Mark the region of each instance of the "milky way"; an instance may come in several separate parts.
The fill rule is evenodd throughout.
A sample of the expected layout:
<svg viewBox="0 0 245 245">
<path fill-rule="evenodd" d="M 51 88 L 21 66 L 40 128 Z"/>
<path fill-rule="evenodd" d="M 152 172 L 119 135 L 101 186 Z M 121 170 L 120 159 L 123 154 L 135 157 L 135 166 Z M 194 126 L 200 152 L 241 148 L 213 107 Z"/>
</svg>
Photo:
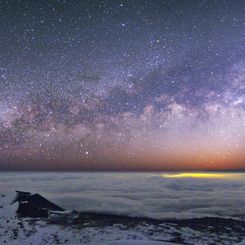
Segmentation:
<svg viewBox="0 0 245 245">
<path fill-rule="evenodd" d="M 120 1 L 58 0 L 56 1 L 1 1 L 0 92 L 0 169 L 119 169 L 123 170 L 192 169 L 245 169 L 245 1 L 184 1 L 136 0 Z"/>
</svg>

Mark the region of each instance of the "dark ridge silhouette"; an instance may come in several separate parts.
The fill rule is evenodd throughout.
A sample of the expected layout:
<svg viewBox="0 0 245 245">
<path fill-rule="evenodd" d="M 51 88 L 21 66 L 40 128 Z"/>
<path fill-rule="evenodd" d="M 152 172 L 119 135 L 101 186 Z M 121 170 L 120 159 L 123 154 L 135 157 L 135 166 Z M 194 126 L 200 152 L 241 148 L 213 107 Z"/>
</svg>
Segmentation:
<svg viewBox="0 0 245 245">
<path fill-rule="evenodd" d="M 16 212 L 19 217 L 38 217 L 47 218 L 49 214 L 49 211 L 65 211 L 64 209 L 53 203 L 48 200 L 39 194 L 38 193 L 34 194 L 27 192 L 20 191 L 16 191 L 17 195 L 14 201 L 12 202 L 18 202 L 19 204 L 18 208 Z"/>
</svg>

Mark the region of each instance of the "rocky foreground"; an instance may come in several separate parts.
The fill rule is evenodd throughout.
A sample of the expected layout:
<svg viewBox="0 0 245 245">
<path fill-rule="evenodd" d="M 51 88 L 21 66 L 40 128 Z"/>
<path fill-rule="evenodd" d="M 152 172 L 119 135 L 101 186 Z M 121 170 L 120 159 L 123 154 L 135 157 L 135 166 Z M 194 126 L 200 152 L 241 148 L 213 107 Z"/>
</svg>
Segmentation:
<svg viewBox="0 0 245 245">
<path fill-rule="evenodd" d="M 31 245 L 42 244 L 103 244 L 108 245 L 113 244 L 117 245 L 122 244 L 142 245 L 149 244 L 153 245 L 180 244 L 211 244 L 215 245 L 224 244 L 240 244 L 245 237 L 245 221 L 240 220 L 211 217 L 197 219 L 181 220 L 160 220 L 123 216 L 106 214 L 84 213 L 73 211 L 67 211 L 38 194 L 32 194 L 27 192 L 17 191 L 16 194 L 0 195 L 0 244 L 22 245 L 33 244 Z"/>
</svg>

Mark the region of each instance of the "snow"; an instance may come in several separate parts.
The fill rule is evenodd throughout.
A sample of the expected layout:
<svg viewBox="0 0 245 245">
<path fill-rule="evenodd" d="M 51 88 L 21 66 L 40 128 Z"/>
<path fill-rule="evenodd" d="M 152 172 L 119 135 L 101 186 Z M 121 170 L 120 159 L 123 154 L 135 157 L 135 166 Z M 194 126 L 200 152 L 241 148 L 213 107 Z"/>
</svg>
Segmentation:
<svg viewBox="0 0 245 245">
<path fill-rule="evenodd" d="M 158 241 L 151 241 L 135 240 L 117 240 L 119 241 L 107 242 L 103 244 L 100 245 L 178 245 L 175 243 L 164 242 Z M 95 243 L 91 243 L 88 245 L 95 245 Z"/>
<path fill-rule="evenodd" d="M 16 199 L 16 194 L 9 193 L 7 194 L 0 194 L 0 217 L 1 219 L 13 217 L 16 215 L 15 213 L 17 209 L 18 205 L 17 203 L 10 204 L 14 201 L 15 197 Z"/>
<path fill-rule="evenodd" d="M 0 195 L 0 244 L 23 245 L 30 245 L 28 244 L 39 245 L 68 244 L 76 245 L 80 244 L 97 245 L 97 244 L 104 245 L 174 245 L 179 244 L 170 241 L 178 241 L 175 239 L 181 239 L 185 244 L 194 245 L 208 245 L 212 243 L 218 245 L 245 245 L 245 241 L 238 243 L 245 237 L 239 238 L 233 229 L 223 227 L 222 231 L 215 232 L 215 227 L 207 226 L 205 230 L 196 230 L 195 228 L 183 227 L 179 227 L 175 224 L 165 223 L 159 225 L 149 224 L 143 222 L 135 226 L 129 226 L 121 224 L 107 225 L 103 226 L 91 225 L 84 223 L 81 227 L 50 224 L 51 219 L 64 215 L 67 217 L 74 217 L 74 213 L 70 211 L 62 212 L 51 212 L 50 220 L 43 219 L 23 218 L 20 219 L 16 217 L 17 203 L 11 204 L 15 198 L 15 194 Z"/>
<path fill-rule="evenodd" d="M 245 240 L 242 241 L 242 242 L 235 244 L 238 245 L 245 245 Z"/>
</svg>

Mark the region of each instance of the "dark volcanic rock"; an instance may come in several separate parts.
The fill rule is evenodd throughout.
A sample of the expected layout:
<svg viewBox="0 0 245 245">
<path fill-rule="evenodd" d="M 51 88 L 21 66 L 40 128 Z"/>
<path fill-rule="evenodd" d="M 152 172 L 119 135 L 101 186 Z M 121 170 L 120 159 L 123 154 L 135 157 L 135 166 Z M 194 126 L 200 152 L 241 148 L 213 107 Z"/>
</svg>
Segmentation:
<svg viewBox="0 0 245 245">
<path fill-rule="evenodd" d="M 64 209 L 51 202 L 39 194 L 32 194 L 28 192 L 16 191 L 17 192 L 17 196 L 15 200 L 12 202 L 18 202 L 19 204 L 18 208 L 16 212 L 19 217 L 38 217 L 47 218 L 49 214 L 49 211 L 65 211 Z"/>
</svg>

